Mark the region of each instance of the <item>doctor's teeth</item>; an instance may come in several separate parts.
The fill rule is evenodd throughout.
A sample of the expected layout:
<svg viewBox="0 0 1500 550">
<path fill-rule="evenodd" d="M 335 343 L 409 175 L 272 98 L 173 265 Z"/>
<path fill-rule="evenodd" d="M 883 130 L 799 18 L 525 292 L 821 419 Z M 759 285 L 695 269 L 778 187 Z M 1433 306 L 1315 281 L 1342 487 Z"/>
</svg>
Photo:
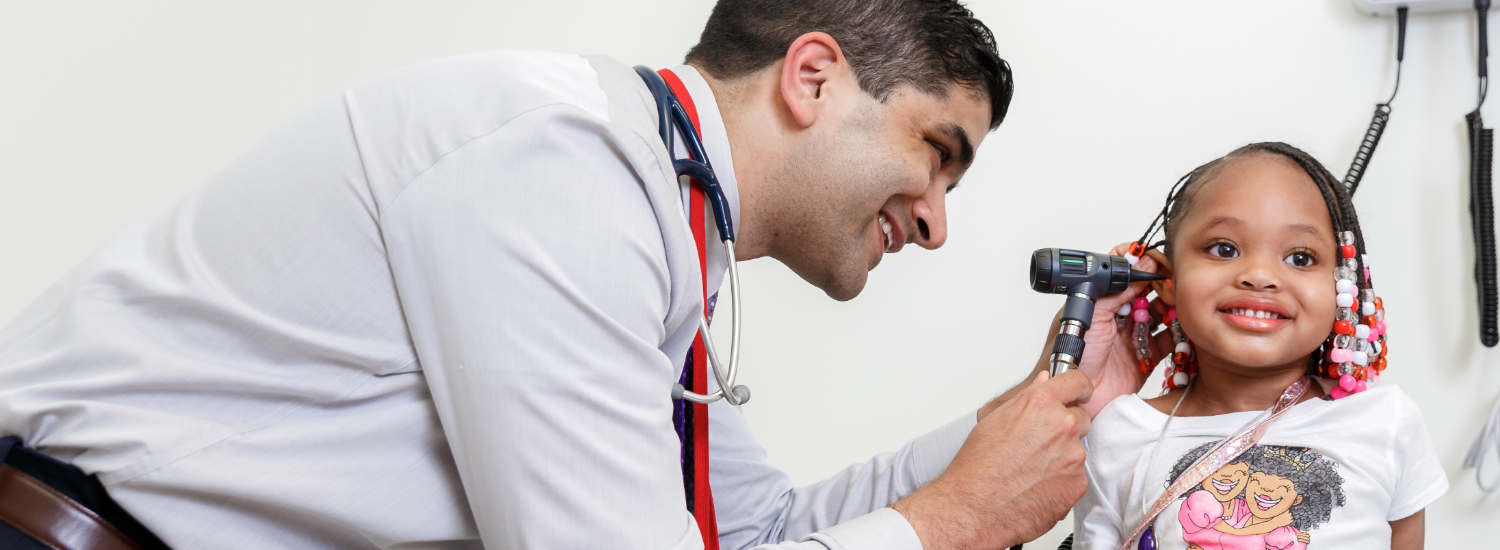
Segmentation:
<svg viewBox="0 0 1500 550">
<path fill-rule="evenodd" d="M 886 241 L 885 244 L 887 249 L 889 249 L 893 243 L 892 238 L 892 226 L 885 214 L 881 213 L 879 216 L 879 223 Z"/>
</svg>

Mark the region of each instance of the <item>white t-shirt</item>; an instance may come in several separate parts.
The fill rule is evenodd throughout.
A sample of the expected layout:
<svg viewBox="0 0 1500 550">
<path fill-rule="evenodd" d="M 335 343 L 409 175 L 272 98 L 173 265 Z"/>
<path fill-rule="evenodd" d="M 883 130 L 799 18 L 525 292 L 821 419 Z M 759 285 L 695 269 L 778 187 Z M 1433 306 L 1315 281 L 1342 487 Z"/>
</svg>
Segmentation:
<svg viewBox="0 0 1500 550">
<path fill-rule="evenodd" d="M 1272 425 L 1257 446 L 1204 482 L 1176 500 L 1153 524 L 1159 549 L 1178 550 L 1196 545 L 1203 550 L 1307 550 L 1389 548 L 1391 537 L 1389 522 L 1421 511 L 1449 488 L 1416 405 L 1394 385 L 1376 383 L 1365 392 L 1336 401 L 1314 399 L 1296 405 Z M 1152 456 L 1167 417 L 1133 394 L 1118 398 L 1102 410 L 1085 440 L 1089 491 L 1075 507 L 1075 549 L 1118 550 L 1173 477 L 1215 443 L 1225 439 L 1261 413 L 1254 411 L 1203 417 L 1175 417 L 1153 461 Z M 1224 534 L 1217 529 L 1231 527 L 1259 532 L 1255 525 L 1277 526 L 1269 532 L 1256 534 Z"/>
</svg>

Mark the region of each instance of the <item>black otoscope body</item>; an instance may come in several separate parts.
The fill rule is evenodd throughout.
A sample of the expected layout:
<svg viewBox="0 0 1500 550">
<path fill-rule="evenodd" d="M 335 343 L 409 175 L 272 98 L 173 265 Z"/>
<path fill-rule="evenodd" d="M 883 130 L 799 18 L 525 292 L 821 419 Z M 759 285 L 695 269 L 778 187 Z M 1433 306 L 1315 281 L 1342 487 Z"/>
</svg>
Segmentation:
<svg viewBox="0 0 1500 550">
<path fill-rule="evenodd" d="M 1069 369 L 1077 368 L 1085 346 L 1083 337 L 1090 327 L 1097 298 L 1123 292 L 1133 282 L 1164 280 L 1164 276 L 1132 269 L 1124 257 L 1068 249 L 1044 248 L 1035 251 L 1031 260 L 1030 279 L 1033 290 L 1043 293 L 1067 295 L 1061 320 L 1061 329 L 1055 339 L 1051 359 L 1051 375 L 1056 376 Z"/>
</svg>

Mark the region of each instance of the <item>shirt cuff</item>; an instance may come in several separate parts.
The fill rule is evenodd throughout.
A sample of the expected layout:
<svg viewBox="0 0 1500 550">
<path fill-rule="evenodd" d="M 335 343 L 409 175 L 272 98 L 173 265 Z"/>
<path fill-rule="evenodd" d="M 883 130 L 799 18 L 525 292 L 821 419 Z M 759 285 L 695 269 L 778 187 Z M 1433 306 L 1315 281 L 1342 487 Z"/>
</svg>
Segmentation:
<svg viewBox="0 0 1500 550">
<path fill-rule="evenodd" d="M 972 411 L 933 431 L 914 439 L 911 444 L 912 464 L 919 482 L 918 487 L 926 485 L 940 476 L 952 460 L 972 430 L 977 424 L 977 413 Z"/>
<path fill-rule="evenodd" d="M 844 523 L 839 524 L 807 536 L 802 542 L 814 541 L 822 544 L 830 550 L 922 550 L 921 541 L 907 520 L 898 512 L 890 508 L 883 508 Z"/>
</svg>

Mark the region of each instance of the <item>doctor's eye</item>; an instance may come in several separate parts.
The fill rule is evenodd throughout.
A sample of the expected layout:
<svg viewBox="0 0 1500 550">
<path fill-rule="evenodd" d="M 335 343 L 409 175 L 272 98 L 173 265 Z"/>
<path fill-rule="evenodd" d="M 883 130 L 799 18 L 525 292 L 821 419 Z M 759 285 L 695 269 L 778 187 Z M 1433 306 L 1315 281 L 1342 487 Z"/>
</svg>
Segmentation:
<svg viewBox="0 0 1500 550">
<path fill-rule="evenodd" d="M 1225 242 L 1219 242 L 1213 244 L 1208 247 L 1207 252 L 1216 257 L 1228 259 L 1239 257 L 1239 250 L 1232 244 Z"/>
<path fill-rule="evenodd" d="M 948 163 L 950 156 L 945 148 L 935 142 L 929 140 L 928 142 L 931 147 L 938 153 L 939 157 L 940 165 Z"/>
<path fill-rule="evenodd" d="M 1299 250 L 1291 253 L 1286 256 L 1283 261 L 1288 264 L 1296 267 L 1303 268 L 1312 266 L 1315 262 L 1316 258 L 1310 252 L 1303 250 Z"/>
</svg>

